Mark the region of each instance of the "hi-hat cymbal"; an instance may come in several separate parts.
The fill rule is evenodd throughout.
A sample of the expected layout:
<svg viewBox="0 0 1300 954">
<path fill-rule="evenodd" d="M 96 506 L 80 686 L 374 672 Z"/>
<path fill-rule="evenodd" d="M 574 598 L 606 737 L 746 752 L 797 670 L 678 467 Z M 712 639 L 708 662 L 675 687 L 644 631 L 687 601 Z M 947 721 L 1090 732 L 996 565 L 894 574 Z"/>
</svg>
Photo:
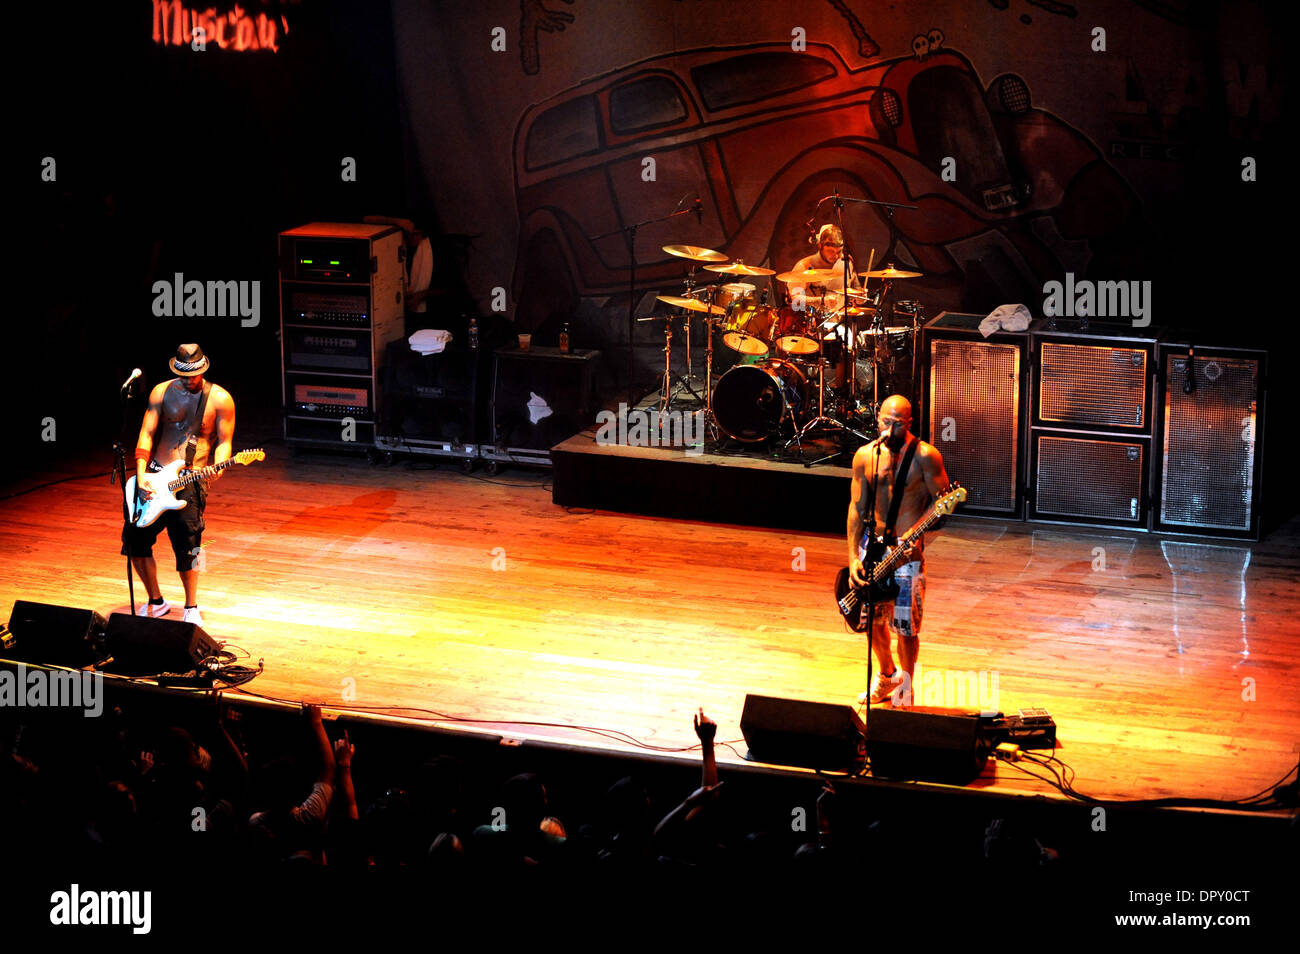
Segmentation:
<svg viewBox="0 0 1300 954">
<path fill-rule="evenodd" d="M 705 266 L 705 270 L 728 274 L 758 276 L 770 276 L 775 274 L 775 270 L 745 265 L 739 261 L 725 265 L 711 265 Z"/>
<path fill-rule="evenodd" d="M 710 312 L 714 314 L 725 314 L 726 308 L 706 303 L 695 299 L 675 296 L 656 296 L 657 300 L 673 306 L 696 312 Z"/>
<path fill-rule="evenodd" d="M 668 245 L 661 248 L 668 254 L 697 261 L 714 262 L 723 262 L 727 260 L 727 256 L 720 252 L 706 248 L 688 245 Z"/>
<path fill-rule="evenodd" d="M 922 277 L 922 273 L 912 271 L 898 270 L 891 265 L 885 269 L 872 271 L 863 274 L 867 278 L 894 279 L 908 279 Z"/>
<path fill-rule="evenodd" d="M 838 276 L 842 277 L 843 273 L 841 269 L 810 269 L 801 271 L 791 271 L 777 275 L 777 281 L 800 284 L 804 283 L 815 284 L 821 284 Z"/>
</svg>

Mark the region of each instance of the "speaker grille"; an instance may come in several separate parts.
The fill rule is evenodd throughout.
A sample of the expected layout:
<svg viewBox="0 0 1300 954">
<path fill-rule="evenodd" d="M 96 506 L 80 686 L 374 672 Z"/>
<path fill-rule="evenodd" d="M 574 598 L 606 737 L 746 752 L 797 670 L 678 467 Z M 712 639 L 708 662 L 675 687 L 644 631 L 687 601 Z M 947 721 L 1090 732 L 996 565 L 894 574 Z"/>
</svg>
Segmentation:
<svg viewBox="0 0 1300 954">
<path fill-rule="evenodd" d="M 1147 356 L 1146 350 L 1058 343 L 1043 341 L 1041 345 L 1039 416 L 1042 421 L 1108 427 L 1145 427 Z"/>
<path fill-rule="evenodd" d="M 1143 461 L 1143 446 L 1139 443 L 1044 436 L 1038 438 L 1035 508 L 1038 513 L 1137 522 L 1142 516 L 1141 500 Z"/>
<path fill-rule="evenodd" d="M 955 340 L 931 339 L 930 418 L 930 438 L 944 456 L 946 471 L 968 489 L 967 507 L 1010 512 L 1017 510 L 1018 436 L 1020 349 L 1017 345 Z"/>
<path fill-rule="evenodd" d="M 1187 355 L 1169 354 L 1166 358 L 1166 383 L 1161 519 L 1164 524 L 1249 531 L 1252 525 L 1259 379 L 1259 362 L 1251 359 L 1192 357 L 1195 389 L 1189 396 L 1182 391 L 1188 368 Z"/>
</svg>

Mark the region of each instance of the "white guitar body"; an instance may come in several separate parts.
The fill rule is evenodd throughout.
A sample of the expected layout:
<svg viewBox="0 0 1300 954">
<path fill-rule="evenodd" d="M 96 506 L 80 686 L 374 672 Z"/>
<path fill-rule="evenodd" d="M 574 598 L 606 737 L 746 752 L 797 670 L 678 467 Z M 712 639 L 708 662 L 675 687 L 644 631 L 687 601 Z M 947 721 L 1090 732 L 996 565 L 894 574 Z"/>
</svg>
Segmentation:
<svg viewBox="0 0 1300 954">
<path fill-rule="evenodd" d="M 150 527 L 165 511 L 183 509 L 188 502 L 175 497 L 175 491 L 190 483 L 211 476 L 236 463 L 243 465 L 266 459 L 261 448 L 238 453 L 222 463 L 181 475 L 184 460 L 175 460 L 156 472 L 145 474 L 143 478 L 144 487 L 152 492 L 153 496 L 146 500 L 136 500 L 137 479 L 134 475 L 127 480 L 125 488 L 125 500 L 132 516 L 131 523 L 138 528 Z"/>
<path fill-rule="evenodd" d="M 154 494 L 150 499 L 136 500 L 137 481 L 135 475 L 128 479 L 125 492 L 128 505 L 133 507 L 132 523 L 139 528 L 145 528 L 151 525 L 166 511 L 183 509 L 187 505 L 187 501 L 178 499 L 170 489 L 168 485 L 177 479 L 184 464 L 184 460 L 176 460 L 164 467 L 161 471 L 144 474 L 144 486 Z"/>
</svg>

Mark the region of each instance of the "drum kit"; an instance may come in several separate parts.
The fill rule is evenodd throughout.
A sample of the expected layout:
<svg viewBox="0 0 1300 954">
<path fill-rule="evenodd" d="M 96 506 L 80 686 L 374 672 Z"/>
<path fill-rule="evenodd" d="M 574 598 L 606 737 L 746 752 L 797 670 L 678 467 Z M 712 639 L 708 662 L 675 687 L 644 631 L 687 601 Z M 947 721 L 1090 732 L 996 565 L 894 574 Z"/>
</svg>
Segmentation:
<svg viewBox="0 0 1300 954">
<path fill-rule="evenodd" d="M 746 445 L 786 438 L 783 448 L 796 444 L 802 452 L 802 439 L 816 428 L 841 429 L 868 441 L 875 433 L 876 409 L 887 396 L 897 393 L 916 400 L 918 334 L 925 315 L 918 301 L 894 299 L 893 282 L 920 277 L 920 273 L 890 267 L 862 273 L 864 289 L 825 290 L 844 274 L 841 267 L 776 274 L 775 270 L 747 265 L 708 248 L 671 244 L 662 250 L 690 262 L 682 296 L 656 296 L 674 312 L 640 319 L 665 321 L 664 368 L 659 403 L 660 412 L 668 411 L 684 390 L 701 399 L 692 384 L 690 339 L 692 319 L 697 314 L 706 322 L 706 340 L 703 412 L 710 437 L 716 441 L 723 435 Z M 687 374 L 674 380 L 672 365 L 673 321 L 684 313 Z M 769 303 L 769 289 L 758 286 L 773 277 L 781 287 L 774 303 Z M 696 282 L 698 266 L 721 277 L 712 281 Z M 715 367 L 731 362 L 714 383 Z M 714 352 L 715 335 L 726 350 Z M 873 279 L 881 283 L 869 291 Z"/>
</svg>

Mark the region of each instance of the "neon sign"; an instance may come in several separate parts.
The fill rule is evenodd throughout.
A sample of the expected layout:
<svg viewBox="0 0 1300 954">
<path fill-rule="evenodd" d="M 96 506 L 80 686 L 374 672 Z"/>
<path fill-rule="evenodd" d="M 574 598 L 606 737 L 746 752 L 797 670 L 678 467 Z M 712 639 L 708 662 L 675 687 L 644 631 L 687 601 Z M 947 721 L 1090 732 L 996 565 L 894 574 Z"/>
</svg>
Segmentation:
<svg viewBox="0 0 1300 954">
<path fill-rule="evenodd" d="M 289 33 L 287 21 L 282 14 L 277 21 L 263 13 L 252 16 L 236 3 L 231 11 L 219 13 L 215 6 L 201 10 L 184 7 L 180 0 L 153 0 L 152 40 L 161 46 L 190 46 L 195 43 L 214 43 L 221 49 L 241 52 L 261 50 L 278 51 L 279 36 Z"/>
</svg>

